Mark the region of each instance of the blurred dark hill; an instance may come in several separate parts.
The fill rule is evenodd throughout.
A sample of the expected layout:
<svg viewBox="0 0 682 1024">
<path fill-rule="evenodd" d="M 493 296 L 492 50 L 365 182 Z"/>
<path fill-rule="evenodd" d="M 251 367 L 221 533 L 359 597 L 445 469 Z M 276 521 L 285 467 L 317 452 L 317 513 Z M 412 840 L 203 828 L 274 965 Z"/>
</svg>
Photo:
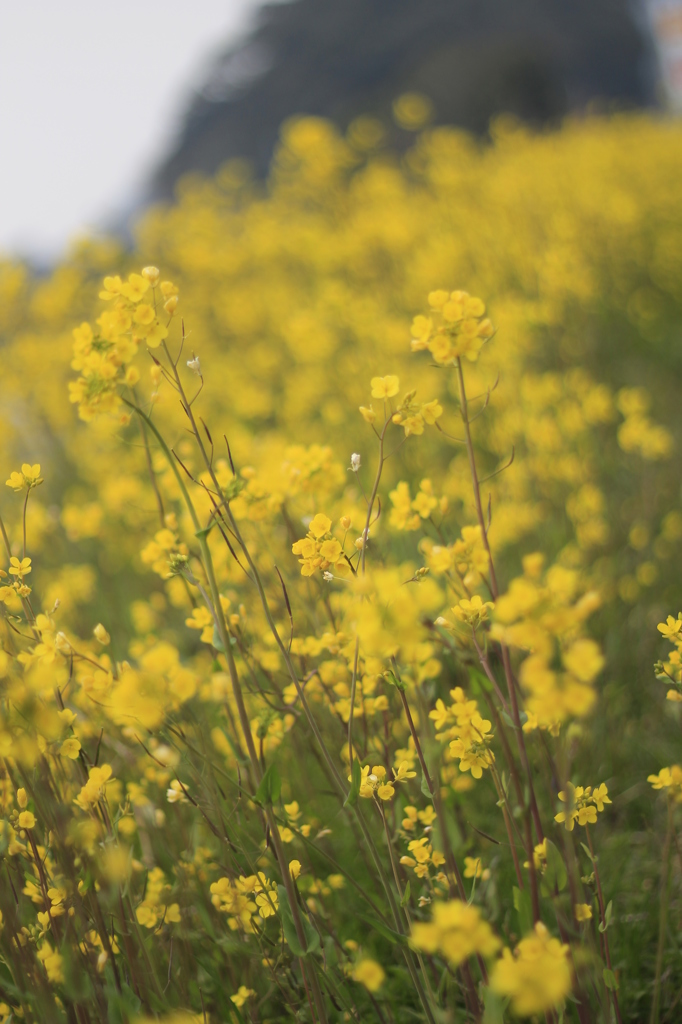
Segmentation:
<svg viewBox="0 0 682 1024">
<path fill-rule="evenodd" d="M 493 115 L 506 111 L 534 124 L 556 120 L 595 101 L 623 106 L 640 106 L 654 103 L 654 61 L 649 40 L 629 0 L 298 0 L 264 7 L 250 36 L 238 47 L 226 51 L 208 72 L 204 89 L 191 106 L 176 150 L 160 167 L 151 188 L 156 197 L 169 197 L 178 178 L 189 170 L 214 173 L 223 161 L 235 156 L 250 158 L 258 175 L 266 171 L 282 122 L 295 113 L 322 115 L 345 127 L 356 115 L 370 113 L 390 124 L 391 101 L 406 91 L 422 92 L 433 100 L 436 120 L 483 133 Z"/>
</svg>

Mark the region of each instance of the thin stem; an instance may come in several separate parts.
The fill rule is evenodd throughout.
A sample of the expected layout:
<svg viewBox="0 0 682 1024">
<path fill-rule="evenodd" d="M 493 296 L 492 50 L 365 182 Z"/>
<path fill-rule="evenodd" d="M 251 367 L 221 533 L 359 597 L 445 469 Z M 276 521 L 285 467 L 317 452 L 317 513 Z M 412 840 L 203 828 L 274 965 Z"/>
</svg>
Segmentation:
<svg viewBox="0 0 682 1024">
<path fill-rule="evenodd" d="M 372 491 L 367 504 L 367 512 L 364 529 L 361 536 L 362 542 L 360 565 L 360 574 L 364 576 L 366 569 L 366 555 L 372 511 L 377 494 L 385 459 L 384 454 L 384 446 L 386 431 L 391 420 L 389 417 L 385 422 L 379 440 L 380 444 L 378 464 Z M 348 726 L 348 742 L 349 766 L 352 773 L 354 756 L 353 751 L 353 737 L 354 711 L 359 655 L 359 637 L 357 637 L 355 646 L 350 698 L 350 706 Z"/>
<path fill-rule="evenodd" d="M 491 766 L 491 773 L 498 795 L 504 819 L 510 847 L 512 854 L 517 881 L 520 891 L 525 888 L 517 853 L 516 846 L 511 819 L 508 808 L 507 799 L 502 787 L 497 771 L 494 766 Z"/>
<path fill-rule="evenodd" d="M 670 866 L 673 829 L 673 803 L 669 798 L 667 812 L 667 828 L 662 857 L 662 868 L 659 919 L 659 927 L 656 958 L 653 999 L 650 1020 L 650 1024 L 659 1024 L 660 1011 L 661 981 L 667 924 L 667 917 L 669 900 Z"/>
<path fill-rule="evenodd" d="M 452 878 L 454 877 L 458 896 L 464 902 L 468 901 L 462 876 L 454 856 L 447 829 L 440 789 L 440 786 L 434 783 L 428 770 L 418 734 L 404 690 L 398 687 L 409 728 L 426 782 L 433 801 L 442 836 L 446 861 L 450 874 L 450 896 L 454 897 Z M 480 1009 L 478 999 L 469 964 L 463 964 L 462 969 L 462 975 L 471 1005 L 476 1015 Z M 484 983 L 488 983 L 487 969 L 483 960 L 479 954 L 478 959 L 479 966 Z"/>
<path fill-rule="evenodd" d="M 27 486 L 26 494 L 23 506 L 23 553 L 22 557 L 26 558 L 27 542 L 27 508 L 30 491 L 30 487 Z"/>
<path fill-rule="evenodd" d="M 401 886 L 398 872 L 394 857 L 391 840 L 384 810 L 380 803 L 375 798 L 381 817 L 384 829 L 390 861 L 395 883 L 400 899 L 402 906 L 403 900 L 403 891 Z M 428 1008 L 428 1019 L 435 1024 L 433 1016 L 431 1012 L 431 1004 L 435 1005 L 435 1001 L 428 976 L 426 971 L 421 953 L 417 952 L 417 958 L 424 978 L 426 983 L 429 999 Z M 403 909 L 408 926 L 411 930 L 411 918 L 406 904 Z"/>
<path fill-rule="evenodd" d="M 482 503 L 474 448 L 470 425 L 465 384 L 461 361 L 458 357 L 456 364 L 462 421 L 463 421 L 474 497 L 481 538 L 488 555 L 489 563 L 490 590 L 494 601 L 498 598 L 499 592 L 494 563 L 489 543 Z M 509 651 L 505 644 L 501 644 L 500 648 L 514 724 L 519 755 L 528 785 L 530 812 L 533 818 L 538 841 L 542 843 L 544 835 L 534 790 L 533 779 L 524 739 L 515 684 L 512 671 Z M 533 846 L 532 837 L 527 829 L 527 854 L 529 863 L 533 863 Z M 531 866 L 531 889 L 534 905 L 539 905 L 539 899 L 534 881 L 534 872 Z"/>
<path fill-rule="evenodd" d="M 605 914 L 605 905 L 598 866 L 593 847 L 589 826 L 585 825 L 585 831 L 592 860 L 597 888 L 600 913 L 600 921 L 603 929 L 602 938 L 607 967 L 612 973 L 612 967 L 608 936 L 608 929 Z M 622 1020 L 616 991 L 609 988 L 609 994 L 612 1000 L 617 1022 L 621 1024 Z M 670 829 L 666 839 L 667 847 L 666 876 L 662 891 L 667 893 L 667 870 L 669 861 L 670 841 Z M 665 908 L 667 912 L 667 898 Z M 665 918 L 662 919 L 665 927 Z M 657 966 L 658 964 L 658 953 L 657 955 Z"/>
</svg>

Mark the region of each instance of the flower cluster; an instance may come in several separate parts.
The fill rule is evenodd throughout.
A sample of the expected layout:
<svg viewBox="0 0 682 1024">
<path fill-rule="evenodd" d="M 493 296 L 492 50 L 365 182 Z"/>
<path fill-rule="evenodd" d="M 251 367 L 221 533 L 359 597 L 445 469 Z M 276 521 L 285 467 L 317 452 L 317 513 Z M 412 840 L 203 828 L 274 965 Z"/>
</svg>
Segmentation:
<svg viewBox="0 0 682 1024">
<path fill-rule="evenodd" d="M 489 569 L 490 556 L 484 542 L 482 531 L 479 525 L 462 527 L 460 538 L 448 545 L 436 544 L 429 538 L 424 538 L 421 547 L 431 571 L 439 575 L 445 575 L 457 582 L 457 589 L 461 592 L 462 586 L 466 590 L 479 586 Z"/>
<path fill-rule="evenodd" d="M 479 908 L 457 900 L 445 901 L 438 901 L 433 904 L 432 921 L 415 923 L 411 933 L 411 942 L 415 948 L 431 953 L 440 953 L 452 966 L 459 966 L 463 961 L 476 954 L 488 958 L 494 956 L 502 944 L 487 922 L 482 919 Z"/>
<path fill-rule="evenodd" d="M 36 464 L 32 465 L 24 463 L 21 468 L 21 472 L 13 471 L 6 482 L 6 486 L 10 487 L 16 492 L 22 491 L 25 487 L 29 491 L 44 482 L 40 474 L 41 470 L 40 464 Z"/>
<path fill-rule="evenodd" d="M 350 575 L 351 569 L 350 563 L 344 552 L 343 544 L 333 536 L 331 531 L 332 523 L 331 519 L 322 513 L 318 513 L 311 519 L 306 537 L 295 542 L 292 546 L 292 551 L 295 555 L 299 555 L 299 562 L 301 566 L 301 576 L 311 576 L 319 570 L 325 572 L 333 571 L 334 575 L 344 577 Z"/>
<path fill-rule="evenodd" d="M 492 636 L 505 644 L 530 651 L 520 667 L 519 679 L 527 697 L 526 705 L 528 720 L 524 727 L 528 730 L 539 727 L 555 734 L 568 717 L 584 717 L 593 707 L 596 695 L 592 684 L 604 665 L 604 659 L 597 643 L 581 634 L 586 620 L 600 604 L 600 597 L 594 590 L 581 594 L 580 576 L 575 570 L 558 564 L 550 567 L 543 576 L 543 559 L 539 554 L 524 557 L 524 574 L 512 580 L 508 590 L 495 604 Z"/>
<path fill-rule="evenodd" d="M 652 774 L 647 777 L 647 781 L 651 784 L 654 790 L 665 790 L 674 801 L 678 803 L 682 803 L 682 767 L 675 764 L 671 766 L 662 768 L 658 774 Z"/>
<path fill-rule="evenodd" d="M 138 923 L 148 929 L 156 929 L 165 924 L 177 923 L 181 921 L 179 903 L 168 903 L 167 898 L 171 888 L 166 881 L 163 870 L 156 866 L 148 874 L 144 899 L 136 908 L 135 912 Z"/>
<path fill-rule="evenodd" d="M 472 778 L 481 779 L 484 770 L 489 768 L 494 764 L 495 756 L 490 748 L 493 738 L 490 721 L 482 718 L 479 712 L 477 701 L 468 698 L 461 687 L 457 687 L 449 692 L 453 702 L 449 707 L 439 698 L 429 716 L 434 721 L 438 740 L 449 741 L 448 750 L 449 758 L 459 760 L 459 768 L 461 772 L 471 771 Z"/>
<path fill-rule="evenodd" d="M 419 315 L 415 317 L 412 324 L 412 351 L 428 350 L 437 364 L 445 366 L 453 363 L 463 357 L 473 362 L 477 360 L 482 346 L 493 336 L 493 327 L 489 319 L 485 317 L 485 305 L 481 299 L 471 296 L 466 292 L 437 290 L 429 293 L 430 316 Z"/>
<path fill-rule="evenodd" d="M 410 770 L 410 764 L 406 761 L 402 761 L 389 776 L 385 767 L 378 765 L 373 766 L 365 765 L 361 770 L 361 778 L 359 796 L 365 799 L 371 799 L 376 795 L 380 800 L 385 801 L 391 800 L 395 794 L 395 785 L 406 781 L 416 776 L 416 772 Z"/>
<path fill-rule="evenodd" d="M 576 823 L 583 827 L 597 822 L 597 812 L 603 812 L 605 804 L 610 804 L 611 800 L 608 795 L 608 788 L 604 783 L 594 788 L 590 786 L 584 787 L 580 786 L 576 787 L 569 782 L 565 791 L 560 791 L 558 797 L 567 807 L 555 815 L 555 821 L 563 823 L 566 830 L 572 831 Z"/>
<path fill-rule="evenodd" d="M 177 308 L 178 291 L 171 281 L 161 281 L 158 268 L 147 266 L 139 274 L 131 273 L 125 281 L 118 275 L 105 277 L 100 297 L 111 304 L 97 319 L 95 331 L 87 321 L 73 331 L 74 340 L 72 368 L 81 373 L 78 380 L 69 384 L 70 400 L 78 406 L 80 419 L 89 420 L 100 414 L 115 414 L 122 404 L 117 390 L 120 383 L 132 387 L 140 380 L 140 373 L 132 363 L 141 342 L 145 341 L 149 348 L 157 348 L 168 335 L 168 325 Z"/>
<path fill-rule="evenodd" d="M 257 928 L 255 919 L 265 920 L 275 915 L 279 905 L 277 889 L 274 883 L 269 880 L 262 871 L 255 875 L 239 877 L 233 881 L 224 876 L 210 886 L 212 904 L 222 913 L 226 913 L 230 929 L 251 933 Z"/>
<path fill-rule="evenodd" d="M 419 485 L 419 489 L 414 499 L 411 498 L 409 483 L 405 481 L 399 482 L 396 488 L 388 494 L 393 507 L 390 512 L 389 521 L 391 525 L 398 530 L 409 531 L 418 529 L 421 525 L 423 520 L 428 520 L 436 510 L 443 514 L 447 513 L 448 501 L 446 497 L 436 498 L 431 479 L 422 479 Z"/>
<path fill-rule="evenodd" d="M 496 962 L 491 977 L 491 988 L 501 995 L 510 998 L 513 1011 L 520 1016 L 529 1016 L 549 1011 L 562 1004 L 571 991 L 572 983 L 569 956 L 569 947 L 550 934 L 543 922 L 537 922 L 534 931 L 520 941 L 513 954 L 508 948 L 504 949 L 502 958 Z"/>
</svg>

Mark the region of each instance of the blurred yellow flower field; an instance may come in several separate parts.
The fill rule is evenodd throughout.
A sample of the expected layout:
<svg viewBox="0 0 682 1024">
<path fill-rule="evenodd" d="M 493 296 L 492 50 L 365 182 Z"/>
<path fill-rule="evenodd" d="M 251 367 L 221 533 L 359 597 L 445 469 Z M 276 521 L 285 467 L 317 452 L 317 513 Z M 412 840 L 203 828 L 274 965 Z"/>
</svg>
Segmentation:
<svg viewBox="0 0 682 1024">
<path fill-rule="evenodd" d="M 286 123 L 267 185 L 253 181 L 244 163 L 229 162 L 213 180 L 183 179 L 175 205 L 150 209 L 139 223 L 133 252 L 109 240 L 86 240 L 44 278 L 11 261 L 0 265 L 5 493 L 2 497 L 0 772 L 0 1022 L 347 1021 L 673 1020 L 682 983 L 677 947 L 682 897 L 677 831 L 682 790 L 682 623 L 679 387 L 682 375 L 682 135 L 678 122 L 637 115 L 567 121 L 560 130 L 537 135 L 504 118 L 492 125 L 489 145 L 446 127 L 424 131 L 402 158 L 380 149 L 381 129 L 367 118 L 346 133 L 312 117 Z M 400 123 L 424 123 L 405 102 Z"/>
</svg>

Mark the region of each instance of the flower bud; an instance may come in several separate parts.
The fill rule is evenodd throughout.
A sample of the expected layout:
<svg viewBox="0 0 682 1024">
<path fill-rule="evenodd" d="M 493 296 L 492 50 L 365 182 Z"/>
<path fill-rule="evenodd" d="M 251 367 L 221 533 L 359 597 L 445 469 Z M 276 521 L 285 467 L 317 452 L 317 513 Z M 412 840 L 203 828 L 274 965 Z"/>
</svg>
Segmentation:
<svg viewBox="0 0 682 1024">
<path fill-rule="evenodd" d="M 344 531 L 346 531 L 350 528 L 351 524 L 351 517 L 346 515 L 341 517 L 339 521 L 341 526 Z"/>
<path fill-rule="evenodd" d="M 63 631 L 59 631 L 55 637 L 55 647 L 60 653 L 67 654 L 71 652 L 71 645 L 66 635 Z"/>
<path fill-rule="evenodd" d="M 142 269 L 142 275 L 153 287 L 158 282 L 160 275 L 159 269 L 153 266 L 148 266 Z"/>
<path fill-rule="evenodd" d="M 17 802 L 20 808 L 26 808 L 28 800 L 25 788 L 18 788 L 16 795 Z"/>
<path fill-rule="evenodd" d="M 111 639 L 107 631 L 103 625 L 100 623 L 94 627 L 93 634 L 100 644 L 105 646 L 109 644 Z"/>
<path fill-rule="evenodd" d="M 167 299 L 167 300 L 164 304 L 164 310 L 168 313 L 172 315 L 177 307 L 178 303 L 178 295 L 173 295 Z"/>
</svg>

